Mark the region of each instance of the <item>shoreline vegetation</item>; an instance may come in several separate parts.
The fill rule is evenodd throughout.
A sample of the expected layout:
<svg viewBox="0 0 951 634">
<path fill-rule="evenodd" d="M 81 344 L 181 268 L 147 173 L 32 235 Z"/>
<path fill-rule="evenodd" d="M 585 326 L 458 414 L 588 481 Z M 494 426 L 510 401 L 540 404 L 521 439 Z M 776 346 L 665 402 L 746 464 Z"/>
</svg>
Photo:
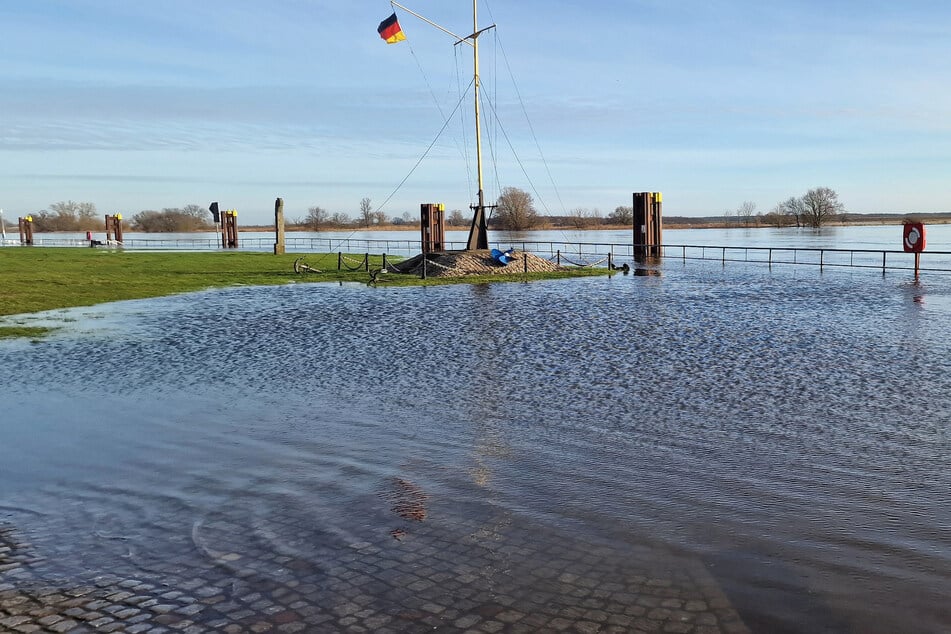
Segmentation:
<svg viewBox="0 0 951 634">
<path fill-rule="evenodd" d="M 126 300 L 153 298 L 210 289 L 239 286 L 326 282 L 369 284 L 371 277 L 367 270 L 337 270 L 338 254 L 275 254 L 256 252 L 139 252 L 61 247 L 38 248 L 0 248 L 0 317 L 6 317 L 0 324 L 0 339 L 16 337 L 40 338 L 56 328 L 36 325 L 32 313 Z M 480 275 L 460 277 L 430 277 L 424 280 L 412 275 L 390 273 L 377 277 L 377 284 L 384 286 L 406 286 L 536 280 L 610 274 L 606 269 L 574 269 L 553 272 Z M 321 271 L 295 273 L 294 262 L 301 257 L 308 267 Z M 370 256 L 370 270 L 382 268 L 382 256 Z"/>
<path fill-rule="evenodd" d="M 737 215 L 734 211 L 726 214 L 705 217 L 665 216 L 663 220 L 665 230 L 692 229 L 707 229 L 798 228 L 793 217 L 773 214 Z M 416 232 L 420 230 L 419 220 L 399 219 L 375 219 L 367 223 L 347 217 L 339 220 L 331 219 L 321 221 L 319 225 L 300 220 L 286 223 L 285 231 L 289 233 L 304 232 L 334 232 L 395 231 Z M 536 222 L 524 231 L 566 230 L 571 231 L 620 231 L 633 229 L 631 222 L 617 222 L 613 216 L 602 216 L 596 211 L 564 216 L 538 216 Z M 845 213 L 822 221 L 822 226 L 870 226 L 899 225 L 906 221 L 923 222 L 929 224 L 951 224 L 951 212 L 930 212 L 926 213 Z M 194 205 L 189 205 L 190 214 L 179 214 L 186 218 L 187 222 L 169 221 L 154 228 L 138 227 L 134 220 L 126 224 L 124 233 L 204 233 L 217 231 L 216 225 L 212 224 L 203 210 Z M 102 232 L 101 219 L 91 217 L 82 219 L 66 214 L 58 221 L 37 222 L 34 226 L 34 234 L 50 234 L 91 230 L 97 233 Z M 239 224 L 238 232 L 269 232 L 275 229 L 273 224 Z M 465 231 L 469 229 L 469 223 L 447 222 L 446 229 L 450 231 Z M 489 226 L 490 231 L 508 230 L 491 220 Z M 8 226 L 8 233 L 16 234 L 16 225 Z M 799 223 L 802 228 L 812 228 L 809 224 Z"/>
</svg>

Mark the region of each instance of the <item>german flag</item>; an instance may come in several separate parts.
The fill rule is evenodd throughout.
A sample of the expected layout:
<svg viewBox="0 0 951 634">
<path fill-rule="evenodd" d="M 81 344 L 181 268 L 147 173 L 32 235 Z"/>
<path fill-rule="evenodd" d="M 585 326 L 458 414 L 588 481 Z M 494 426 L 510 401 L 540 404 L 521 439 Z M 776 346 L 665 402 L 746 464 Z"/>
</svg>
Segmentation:
<svg viewBox="0 0 951 634">
<path fill-rule="evenodd" d="M 378 32 L 383 40 L 390 44 L 405 40 L 406 38 L 399 24 L 395 11 L 391 16 L 381 22 L 378 28 Z"/>
</svg>

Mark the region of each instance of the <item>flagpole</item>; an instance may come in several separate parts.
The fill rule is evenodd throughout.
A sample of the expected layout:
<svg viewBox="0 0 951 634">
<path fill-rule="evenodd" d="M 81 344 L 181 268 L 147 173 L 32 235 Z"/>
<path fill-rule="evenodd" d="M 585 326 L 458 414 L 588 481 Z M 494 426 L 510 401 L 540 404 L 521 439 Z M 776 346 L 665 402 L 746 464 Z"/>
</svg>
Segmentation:
<svg viewBox="0 0 951 634">
<path fill-rule="evenodd" d="M 454 38 L 459 42 L 465 42 L 471 45 L 474 43 L 469 42 L 467 38 L 460 36 L 404 6 L 397 2 L 391 1 L 391 5 L 400 9 L 401 9 Z"/>
<path fill-rule="evenodd" d="M 480 80 L 478 36 L 479 32 L 477 14 L 477 0 L 473 0 L 473 34 L 472 38 L 474 66 L 474 106 L 475 128 L 477 160 L 478 199 L 467 244 L 467 249 L 488 249 L 487 232 L 485 210 L 482 159 L 480 110 Z"/>
<path fill-rule="evenodd" d="M 474 108 L 477 162 L 478 200 L 476 204 L 470 206 L 474 213 L 466 248 L 468 250 L 488 249 L 487 228 L 485 213 L 486 206 L 484 196 L 480 110 L 480 78 L 478 37 L 484 32 L 494 28 L 494 24 L 479 31 L 478 25 L 477 4 L 478 0 L 473 0 L 473 32 L 468 36 L 462 37 L 417 13 L 397 2 L 391 0 L 391 5 L 408 13 L 456 39 L 456 44 L 464 42 L 473 47 L 473 74 Z"/>
</svg>

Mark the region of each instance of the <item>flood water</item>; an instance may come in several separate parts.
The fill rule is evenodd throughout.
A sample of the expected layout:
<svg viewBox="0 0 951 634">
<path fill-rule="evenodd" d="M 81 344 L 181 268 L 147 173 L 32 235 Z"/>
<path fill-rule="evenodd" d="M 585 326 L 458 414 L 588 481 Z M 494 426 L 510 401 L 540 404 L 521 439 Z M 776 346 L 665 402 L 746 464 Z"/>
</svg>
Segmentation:
<svg viewBox="0 0 951 634">
<path fill-rule="evenodd" d="M 753 632 L 943 632 L 951 625 L 951 275 L 926 276 L 917 284 L 908 275 L 792 267 L 667 261 L 653 274 L 556 281 L 400 289 L 318 284 L 230 289 L 53 313 L 66 328 L 44 342 L 0 341 L 0 524 L 10 525 L 44 557 L 49 578 L 81 580 L 110 569 L 141 576 L 162 559 L 213 557 L 220 552 L 289 554 L 319 564 L 344 557 L 347 543 L 387 540 L 395 524 L 376 511 L 385 484 L 397 477 L 426 492 L 429 522 L 447 530 L 491 517 L 525 539 L 520 566 L 543 565 L 556 543 L 609 549 L 622 571 L 626 557 L 647 548 L 699 563 L 716 581 Z M 290 573 L 276 563 L 257 567 L 255 573 L 277 577 Z"/>
</svg>

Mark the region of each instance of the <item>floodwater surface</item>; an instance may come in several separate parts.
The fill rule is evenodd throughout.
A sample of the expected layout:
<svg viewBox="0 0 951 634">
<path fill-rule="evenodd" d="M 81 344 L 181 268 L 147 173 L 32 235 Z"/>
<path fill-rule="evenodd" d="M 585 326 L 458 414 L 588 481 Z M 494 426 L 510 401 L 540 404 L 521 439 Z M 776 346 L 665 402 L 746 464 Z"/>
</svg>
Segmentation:
<svg viewBox="0 0 951 634">
<path fill-rule="evenodd" d="M 0 341 L 0 523 L 12 527 L 45 561 L 41 576 L 80 580 L 106 572 L 143 576 L 170 560 L 207 558 L 246 580 L 251 559 L 254 574 L 279 580 L 295 574 L 291 559 L 329 568 L 357 544 L 407 544 L 424 527 L 479 542 L 453 552 L 453 561 L 489 561 L 509 578 L 568 565 L 624 577 L 626 563 L 653 553 L 693 564 L 711 577 L 753 632 L 941 632 L 951 626 L 951 276 L 928 277 L 776 267 L 669 262 L 656 275 L 421 288 L 309 285 L 221 290 L 52 313 L 66 328 L 43 342 Z M 531 614 L 531 596 L 492 586 L 494 600 Z M 543 601 L 551 611 L 572 598 L 552 592 Z M 504 551 L 502 535 L 519 534 L 520 548 Z"/>
</svg>

